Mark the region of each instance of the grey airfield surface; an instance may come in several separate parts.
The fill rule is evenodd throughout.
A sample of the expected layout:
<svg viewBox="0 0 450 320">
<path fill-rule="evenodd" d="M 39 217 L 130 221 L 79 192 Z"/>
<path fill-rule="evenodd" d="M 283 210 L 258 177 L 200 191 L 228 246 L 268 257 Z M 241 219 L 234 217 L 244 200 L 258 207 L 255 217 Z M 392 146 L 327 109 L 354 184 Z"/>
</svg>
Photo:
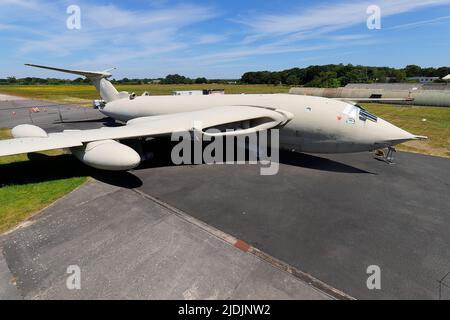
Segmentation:
<svg viewBox="0 0 450 320">
<path fill-rule="evenodd" d="M 0 299 L 233 299 L 332 299 L 328 295 L 293 276 L 252 255 L 242 251 L 189 221 L 181 218 L 166 208 L 130 189 L 93 180 L 49 207 L 18 229 L 0 236 Z M 0 127 L 10 127 L 24 123 L 33 123 L 49 131 L 96 128 L 105 124 L 104 117 L 97 111 L 74 106 L 52 105 L 45 101 L 15 100 L 9 101 L 0 101 Z M 79 265 L 81 273 L 81 290 L 67 290 L 67 266 Z"/>
<path fill-rule="evenodd" d="M 294 277 L 249 254 L 245 253 L 178 217 L 162 207 L 133 191 L 98 182 L 90 182 L 43 212 L 32 224 L 5 236 L 0 241 L 2 248 L 0 258 L 0 294 L 5 299 L 182 299 L 188 300 L 199 299 L 328 299 L 328 296 Z M 80 290 L 68 290 L 66 284 L 68 276 L 67 268 L 73 265 L 80 267 Z"/>
<path fill-rule="evenodd" d="M 151 203 L 136 201 L 135 191 L 155 197 L 218 229 L 238 238 L 358 299 L 418 298 L 433 299 L 449 297 L 448 287 L 440 287 L 439 282 L 450 270 L 450 159 L 398 152 L 395 166 L 373 160 L 369 154 L 337 155 L 301 155 L 282 153 L 279 175 L 273 176 L 259 176 L 259 167 L 250 165 L 180 166 L 143 166 L 126 177 L 132 181 L 123 188 L 96 182 L 98 189 L 119 188 L 107 195 L 108 200 L 100 196 L 83 202 L 98 191 L 85 192 L 83 188 L 44 212 L 32 225 L 2 237 L 2 253 L 0 269 L 7 264 L 22 297 L 131 297 L 138 292 L 144 297 L 154 297 L 145 283 L 159 290 L 168 276 L 157 271 L 168 269 L 187 282 L 186 272 L 200 269 L 206 261 L 188 254 L 184 261 L 186 268 L 180 273 L 179 262 L 171 264 L 167 256 L 151 263 L 153 251 L 168 251 L 167 239 L 155 237 L 156 245 L 151 243 L 152 235 L 140 238 L 144 231 L 158 226 L 158 212 Z M 283 288 L 273 289 L 274 283 L 281 284 L 276 278 L 259 275 L 255 270 L 246 290 L 247 297 L 264 292 L 276 292 L 286 298 L 301 298 L 299 289 L 286 284 Z M 93 272 L 87 275 L 90 291 L 73 293 L 61 288 L 65 279 L 64 266 L 75 261 Z M 197 274 L 197 285 L 181 287 L 169 281 L 171 288 L 164 297 L 216 297 L 207 286 L 217 280 L 212 273 L 206 282 Z M 71 128 L 100 126 L 102 122 L 79 123 L 72 121 L 72 115 L 66 114 L 70 122 L 53 124 L 50 118 L 35 122 L 52 131 L 67 126 Z M 370 264 L 381 267 L 381 290 L 367 290 L 367 268 Z M 238 293 L 225 289 L 229 279 L 222 284 L 219 297 L 240 298 Z M 228 257 L 229 268 L 217 269 L 220 274 L 242 268 L 234 264 L 236 260 Z M 160 236 L 178 234 L 172 222 L 175 218 L 169 215 L 165 224 L 173 225 Z M 193 229 L 191 225 L 188 233 L 184 231 L 178 243 L 188 242 Z M 85 111 L 76 111 L 74 118 L 82 120 Z M 209 256 L 215 244 L 205 249 L 203 256 Z M 236 255 L 249 256 L 224 245 Z M 264 265 L 280 277 L 287 275 Z M 208 234 L 203 234 L 201 243 L 207 242 Z M 15 287 L 4 288 L 10 295 Z M 10 275 L 3 276 L 0 270 L 0 279 L 6 279 Z M 274 280 L 265 284 L 262 278 Z M 313 288 L 303 286 L 305 293 Z"/>
</svg>

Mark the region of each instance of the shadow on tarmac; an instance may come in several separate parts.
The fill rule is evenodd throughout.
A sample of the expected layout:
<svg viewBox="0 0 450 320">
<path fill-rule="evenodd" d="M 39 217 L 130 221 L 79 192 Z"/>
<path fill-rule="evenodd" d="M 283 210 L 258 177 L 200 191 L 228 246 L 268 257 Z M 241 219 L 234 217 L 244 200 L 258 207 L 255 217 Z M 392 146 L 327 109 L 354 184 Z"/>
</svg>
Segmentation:
<svg viewBox="0 0 450 320">
<path fill-rule="evenodd" d="M 68 154 L 56 156 L 49 156 L 38 153 L 31 153 L 27 155 L 31 160 L 0 165 L 0 187 L 10 185 L 20 185 L 78 177 L 89 176 L 108 184 L 125 188 L 136 188 L 142 186 L 142 181 L 131 172 L 116 172 L 104 171 L 91 168 L 85 165 L 72 156 Z M 354 174 L 374 174 L 372 173 L 343 163 L 309 154 L 302 154 L 282 151 L 280 154 L 280 163 L 282 164 L 329 172 L 334 172 Z M 158 142 L 150 144 L 153 148 L 148 150 L 159 150 L 151 160 L 143 161 L 139 167 L 134 170 L 140 170 L 170 166 L 174 166 L 171 160 L 171 149 L 174 144 L 165 142 Z"/>
<path fill-rule="evenodd" d="M 0 165 L 0 188 L 5 186 L 14 185 L 21 185 L 79 177 L 89 176 L 108 184 L 126 188 L 136 188 L 142 186 L 142 181 L 130 172 L 111 172 L 103 171 L 88 167 L 71 155 L 48 156 L 36 153 L 31 153 L 27 155 L 31 160 Z"/>
<path fill-rule="evenodd" d="M 280 163 L 282 164 L 294 166 L 311 169 L 323 171 L 343 173 L 371 174 L 375 174 L 374 173 L 364 170 L 339 162 L 325 158 L 314 155 L 301 153 L 286 152 L 282 151 L 280 154 Z"/>
</svg>

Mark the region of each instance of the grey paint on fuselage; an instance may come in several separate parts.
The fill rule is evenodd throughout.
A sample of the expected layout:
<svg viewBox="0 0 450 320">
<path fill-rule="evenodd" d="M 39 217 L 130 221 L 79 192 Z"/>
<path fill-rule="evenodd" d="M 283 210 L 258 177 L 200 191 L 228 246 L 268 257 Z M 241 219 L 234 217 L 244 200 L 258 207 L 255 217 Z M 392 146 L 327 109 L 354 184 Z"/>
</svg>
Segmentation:
<svg viewBox="0 0 450 320">
<path fill-rule="evenodd" d="M 348 114 L 348 110 L 360 110 L 347 102 L 318 97 L 283 94 L 240 94 L 236 95 L 175 96 L 138 96 L 131 100 L 127 98 L 115 100 L 107 103 L 101 111 L 106 115 L 124 122 L 137 118 L 198 110 L 221 106 L 245 105 L 281 109 L 292 113 L 294 117 L 289 123 L 280 130 L 280 148 L 300 152 L 325 153 L 345 153 L 369 151 L 394 145 L 417 138 L 415 136 L 379 118 L 376 122 L 368 120 L 360 120 L 358 116 Z"/>
</svg>

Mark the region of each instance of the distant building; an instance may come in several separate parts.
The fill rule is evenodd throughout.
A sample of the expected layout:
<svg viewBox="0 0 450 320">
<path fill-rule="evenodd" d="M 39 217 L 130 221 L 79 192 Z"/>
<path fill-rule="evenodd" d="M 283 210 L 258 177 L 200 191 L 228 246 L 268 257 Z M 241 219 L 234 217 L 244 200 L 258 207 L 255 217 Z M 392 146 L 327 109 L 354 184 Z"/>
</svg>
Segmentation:
<svg viewBox="0 0 450 320">
<path fill-rule="evenodd" d="M 174 91 L 173 90 L 172 95 L 179 96 L 191 96 L 196 95 L 194 96 L 201 95 L 221 95 L 225 94 L 225 90 L 223 89 L 206 89 L 204 90 L 198 90 L 178 91 Z"/>
<path fill-rule="evenodd" d="M 427 106 L 450 107 L 450 86 L 445 83 L 441 84 L 440 83 L 393 83 L 389 84 L 385 83 L 367 84 L 348 84 L 347 86 L 338 88 L 313 88 L 307 87 L 291 88 L 289 93 L 294 94 L 313 96 L 317 96 L 329 98 L 342 98 L 359 100 L 357 98 L 368 99 L 395 99 L 388 102 L 391 104 Z"/>
<path fill-rule="evenodd" d="M 430 83 L 434 82 L 434 81 L 439 79 L 439 77 L 431 77 L 420 76 L 416 77 L 408 77 L 407 80 L 414 81 L 416 81 L 420 83 Z"/>
<path fill-rule="evenodd" d="M 387 83 L 396 82 L 397 82 L 397 78 L 395 77 L 386 77 L 385 79 Z"/>
<path fill-rule="evenodd" d="M 159 79 L 155 79 L 150 82 L 153 84 L 160 84 L 161 82 L 161 80 Z"/>
<path fill-rule="evenodd" d="M 348 84 L 344 87 L 347 89 L 364 89 L 387 90 L 406 90 L 410 91 L 423 90 L 441 90 L 450 91 L 450 85 L 446 83 L 381 83 L 363 84 L 357 83 L 359 84 Z"/>
<path fill-rule="evenodd" d="M 225 89 L 205 89 L 204 91 L 203 89 L 203 94 L 206 95 L 221 95 L 225 94 Z"/>
<path fill-rule="evenodd" d="M 359 83 L 355 84 L 351 83 L 345 86 L 346 89 L 366 89 L 387 90 L 409 90 L 407 91 L 417 90 L 422 88 L 423 84 L 413 83 L 375 83 L 367 84 Z"/>
<path fill-rule="evenodd" d="M 177 96 L 188 96 L 201 95 L 205 94 L 203 92 L 203 90 L 192 90 L 188 91 L 174 91 L 173 90 L 172 95 Z"/>
</svg>

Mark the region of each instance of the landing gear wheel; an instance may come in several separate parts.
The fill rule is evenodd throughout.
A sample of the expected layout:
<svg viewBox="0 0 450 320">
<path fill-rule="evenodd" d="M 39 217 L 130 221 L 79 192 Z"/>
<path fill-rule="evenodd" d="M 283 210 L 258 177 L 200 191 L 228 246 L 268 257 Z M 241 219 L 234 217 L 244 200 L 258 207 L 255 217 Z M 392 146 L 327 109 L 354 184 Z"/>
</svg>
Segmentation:
<svg viewBox="0 0 450 320">
<path fill-rule="evenodd" d="M 393 147 L 388 147 L 386 152 L 383 150 L 376 150 L 375 153 L 375 159 L 382 161 L 389 164 L 395 164 L 394 159 L 394 154 L 396 151 L 397 150 Z"/>
</svg>

